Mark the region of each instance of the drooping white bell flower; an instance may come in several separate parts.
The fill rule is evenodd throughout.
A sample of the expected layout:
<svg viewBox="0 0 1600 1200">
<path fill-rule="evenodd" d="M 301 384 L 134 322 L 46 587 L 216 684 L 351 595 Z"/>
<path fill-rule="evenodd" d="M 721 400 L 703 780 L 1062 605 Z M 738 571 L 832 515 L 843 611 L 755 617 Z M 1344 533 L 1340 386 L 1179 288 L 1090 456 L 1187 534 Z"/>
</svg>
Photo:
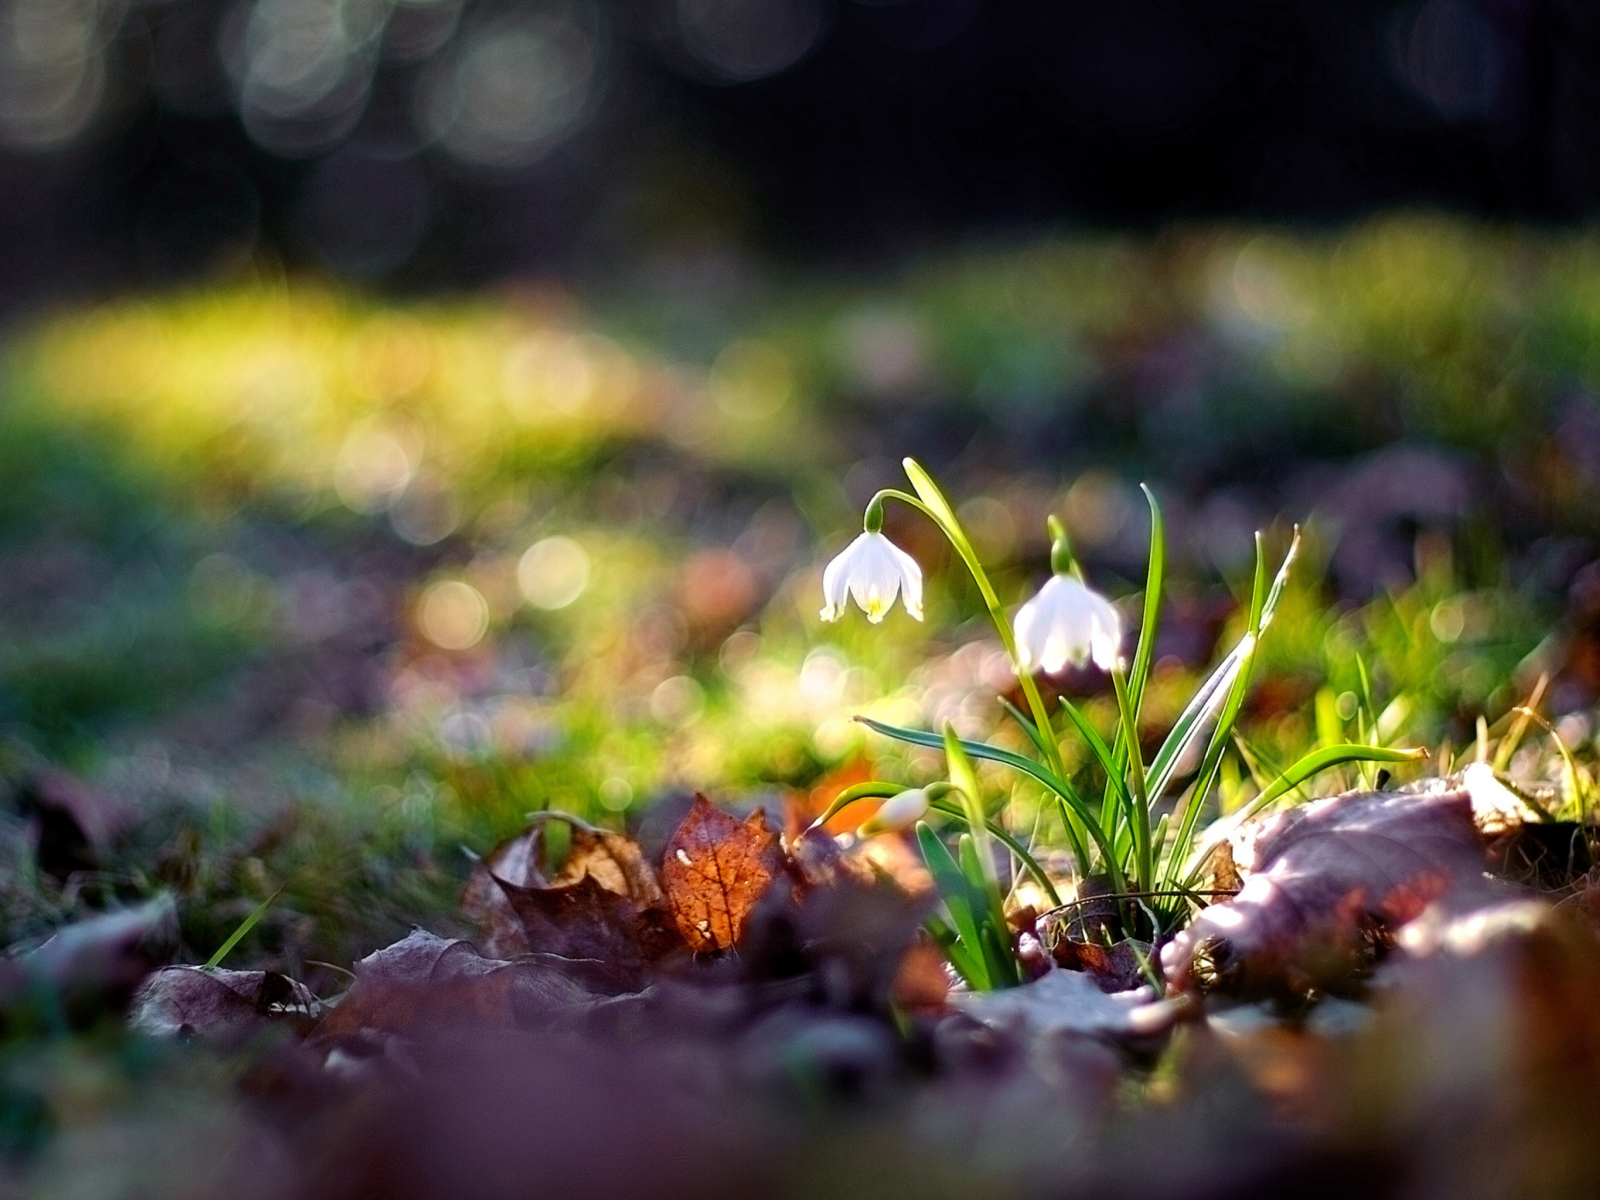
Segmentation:
<svg viewBox="0 0 1600 1200">
<path fill-rule="evenodd" d="M 1111 670 L 1117 663 L 1122 636 L 1121 618 L 1113 604 L 1069 574 L 1056 574 L 1019 610 L 1013 623 L 1022 667 L 1030 673 L 1041 669 L 1053 675 L 1069 663 L 1078 666 L 1091 659 L 1102 670 Z"/>
<path fill-rule="evenodd" d="M 881 532 L 869 530 L 864 532 L 826 566 L 823 578 L 825 605 L 821 613 L 823 620 L 834 621 L 844 614 L 848 595 L 853 597 L 872 623 L 879 623 L 893 605 L 897 596 L 903 594 L 906 610 L 915 619 L 922 620 L 922 573 L 915 560 L 890 542 Z"/>
<path fill-rule="evenodd" d="M 858 832 L 862 837 L 882 833 L 903 831 L 910 828 L 925 815 L 929 808 L 930 799 L 925 789 L 917 788 L 903 791 L 886 800 L 872 817 L 860 826 Z"/>
</svg>

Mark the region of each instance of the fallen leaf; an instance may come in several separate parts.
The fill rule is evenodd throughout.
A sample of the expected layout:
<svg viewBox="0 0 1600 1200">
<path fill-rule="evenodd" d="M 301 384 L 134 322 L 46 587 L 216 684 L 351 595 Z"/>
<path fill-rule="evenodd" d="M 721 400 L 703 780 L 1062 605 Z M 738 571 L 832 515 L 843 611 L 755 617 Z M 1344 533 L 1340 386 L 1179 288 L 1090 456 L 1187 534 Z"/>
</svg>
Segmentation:
<svg viewBox="0 0 1600 1200">
<path fill-rule="evenodd" d="M 943 952 L 926 935 L 918 938 L 908 947 L 897 968 L 890 989 L 890 1000 L 899 1007 L 909 1009 L 937 1009 L 943 1007 L 950 991 L 950 977 Z"/>
<path fill-rule="evenodd" d="M 317 1027 L 313 1036 L 321 1041 L 366 1030 L 400 1033 L 458 1027 L 510 1029 L 592 1002 L 589 991 L 559 971 L 532 961 L 506 962 L 482 957 L 469 943 L 415 930 L 406 939 L 375 952 L 355 965 L 356 979 L 349 992 Z"/>
<path fill-rule="evenodd" d="M 1121 992 L 1144 985 L 1155 958 L 1153 945 L 1134 939 L 1125 939 L 1110 946 L 1100 943 L 1061 938 L 1050 945 L 1052 959 L 1061 967 L 1086 973 L 1101 990 L 1108 993 Z"/>
<path fill-rule="evenodd" d="M 1141 1037 L 1159 1031 L 1142 1018 L 1142 1010 L 1152 1009 L 1153 990 L 1146 988 L 1115 994 L 1105 993 L 1083 972 L 1054 969 L 1032 982 L 1017 987 L 988 992 L 957 992 L 950 995 L 948 1004 L 984 1024 L 1015 1035 L 1038 1037 L 1063 1034 L 1079 1034 L 1115 1038 Z"/>
<path fill-rule="evenodd" d="M 0 1009 L 27 1002 L 42 984 L 75 1024 L 91 1021 L 104 1010 L 124 1007 L 143 978 L 171 959 L 178 942 L 177 912 L 171 896 L 162 896 L 137 907 L 110 913 L 63 927 L 41 945 L 15 957 L 0 959 Z"/>
<path fill-rule="evenodd" d="M 1485 851 L 1467 790 L 1438 782 L 1427 788 L 1398 792 L 1354 793 L 1301 805 L 1238 832 L 1233 841 L 1232 858 L 1244 880 L 1239 895 L 1208 908 L 1162 950 L 1161 962 L 1170 989 L 1202 987 L 1241 997 L 1303 994 L 1312 989 L 1342 991 L 1364 976 L 1389 949 L 1398 930 L 1437 900 L 1466 905 L 1485 898 Z"/>
<path fill-rule="evenodd" d="M 629 898 L 639 911 L 663 906 L 664 896 L 653 869 L 645 859 L 640 847 L 632 838 L 611 831 L 573 825 L 569 853 L 559 872 L 549 880 L 549 887 L 556 888 L 578 883 L 588 876 L 607 891 Z"/>
<path fill-rule="evenodd" d="M 834 836 L 819 828 L 808 828 L 787 842 L 790 859 L 804 884 L 809 887 L 828 887 L 848 879 L 863 883 L 871 883 L 874 877 L 871 868 L 857 857 L 846 855 Z"/>
<path fill-rule="evenodd" d="M 501 882 L 501 888 L 519 923 L 529 953 L 554 960 L 596 985 L 612 990 L 630 990 L 643 985 L 645 970 L 684 945 L 666 910 L 658 906 L 640 908 L 630 896 L 609 890 L 592 875 L 584 875 L 578 882 L 560 887 L 527 888 Z"/>
<path fill-rule="evenodd" d="M 194 966 L 165 967 L 147 978 L 135 998 L 129 1024 L 136 1030 L 159 1037 L 193 1033 L 205 1035 L 224 1034 L 249 1028 L 273 1018 L 299 1023 L 321 1018 L 324 1006 L 305 985 L 275 971 L 208 970 Z"/>
<path fill-rule="evenodd" d="M 693 807 L 666 845 L 661 875 L 668 908 L 682 936 L 695 951 L 727 950 L 737 944 L 753 909 L 781 870 L 782 856 L 777 836 L 766 828 L 764 813 L 758 809 L 744 823 L 714 807 L 704 796 L 697 796 Z"/>
<path fill-rule="evenodd" d="M 474 863 L 459 903 L 463 914 L 478 927 L 482 949 L 491 957 L 508 959 L 530 951 L 521 922 L 501 885 L 506 884 L 522 887 L 543 886 L 545 882 L 538 866 L 542 840 L 541 826 L 534 825 L 498 845 L 484 858 Z"/>
</svg>

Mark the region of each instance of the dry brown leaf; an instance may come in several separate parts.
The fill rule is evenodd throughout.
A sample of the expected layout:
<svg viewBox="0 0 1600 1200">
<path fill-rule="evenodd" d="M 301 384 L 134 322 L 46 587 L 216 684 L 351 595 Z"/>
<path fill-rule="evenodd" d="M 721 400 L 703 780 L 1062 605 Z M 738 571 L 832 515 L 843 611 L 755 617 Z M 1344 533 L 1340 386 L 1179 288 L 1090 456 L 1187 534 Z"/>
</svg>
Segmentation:
<svg viewBox="0 0 1600 1200">
<path fill-rule="evenodd" d="M 137 1030 L 159 1036 L 174 1036 L 187 1033 L 224 1034 L 249 1028 L 271 1018 L 300 1023 L 322 1016 L 322 1003 L 300 982 L 273 971 L 208 970 L 195 966 L 174 966 L 161 969 L 146 980 L 136 997 L 129 1023 Z"/>
<path fill-rule="evenodd" d="M 314 1037 L 326 1039 L 368 1030 L 402 1033 L 456 1027 L 506 1029 L 593 1002 L 587 990 L 555 969 L 531 961 L 507 962 L 484 958 L 466 941 L 444 939 L 418 929 L 401 941 L 378 951 L 356 964 L 356 980 L 349 992 L 317 1027 Z"/>
<path fill-rule="evenodd" d="M 1244 881 L 1239 895 L 1207 909 L 1161 953 L 1168 986 L 1179 990 L 1201 985 L 1242 997 L 1349 988 L 1385 953 L 1397 931 L 1437 899 L 1465 905 L 1484 895 L 1485 852 L 1466 789 L 1435 785 L 1432 790 L 1349 794 L 1300 806 L 1263 821 L 1234 850 Z"/>
<path fill-rule="evenodd" d="M 859 859 L 844 854 L 834 836 L 818 828 L 809 828 L 787 842 L 790 860 L 803 883 L 809 887 L 835 886 L 847 880 L 870 885 L 874 879 L 873 869 Z"/>
<path fill-rule="evenodd" d="M 548 881 L 552 889 L 578 883 L 586 877 L 591 878 L 607 891 L 630 898 L 637 910 L 642 911 L 664 905 L 664 896 L 654 871 L 644 857 L 639 845 L 632 838 L 610 831 L 573 825 L 569 852 L 561 870 Z"/>
<path fill-rule="evenodd" d="M 950 979 L 943 952 L 925 936 L 918 938 L 908 947 L 897 968 L 890 990 L 890 1000 L 899 1007 L 914 1009 L 937 1009 L 943 1007 L 950 991 Z"/>
<path fill-rule="evenodd" d="M 575 883 L 564 887 L 524 888 L 502 883 L 502 889 L 521 926 L 530 953 L 558 961 L 595 985 L 612 990 L 628 990 L 643 986 L 645 970 L 684 945 L 666 910 L 660 907 L 639 908 L 629 896 L 609 890 L 589 874 Z"/>
<path fill-rule="evenodd" d="M 179 940 L 176 908 L 170 896 L 163 896 L 134 908 L 105 914 L 63 927 L 40 946 L 14 957 L 0 957 L 0 1008 L 36 1001 L 42 988 L 53 996 L 74 1023 L 91 1021 L 104 1010 L 122 1008 L 147 975 L 170 960 Z"/>
<path fill-rule="evenodd" d="M 475 862 L 461 896 L 460 905 L 463 914 L 478 927 L 481 948 L 489 957 L 507 959 L 530 952 L 521 921 L 513 909 L 501 885 L 505 883 L 521 887 L 543 887 L 545 882 L 539 869 L 541 826 L 534 825 L 498 845 L 483 859 Z"/>
<path fill-rule="evenodd" d="M 661 875 L 669 910 L 682 936 L 695 951 L 727 950 L 738 943 L 750 915 L 782 868 L 782 854 L 777 836 L 766 828 L 764 813 L 758 809 L 744 823 L 714 807 L 704 796 L 697 795 L 692 808 L 666 846 Z"/>
</svg>

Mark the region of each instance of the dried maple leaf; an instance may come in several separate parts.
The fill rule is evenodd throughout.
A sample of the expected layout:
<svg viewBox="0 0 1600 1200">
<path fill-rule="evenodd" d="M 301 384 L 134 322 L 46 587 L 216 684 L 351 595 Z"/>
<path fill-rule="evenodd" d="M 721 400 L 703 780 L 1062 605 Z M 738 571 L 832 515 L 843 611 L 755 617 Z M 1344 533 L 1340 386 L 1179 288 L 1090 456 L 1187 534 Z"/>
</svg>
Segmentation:
<svg viewBox="0 0 1600 1200">
<path fill-rule="evenodd" d="M 1169 988 L 1205 986 L 1243 997 L 1348 988 L 1388 950 L 1397 931 L 1438 899 L 1460 906 L 1477 902 L 1486 894 L 1484 844 L 1474 823 L 1471 798 L 1465 788 L 1436 784 L 1427 790 L 1348 794 L 1299 806 L 1260 823 L 1236 842 L 1234 857 L 1244 879 L 1238 896 L 1208 908 L 1161 953 Z"/>
<path fill-rule="evenodd" d="M 739 942 L 750 914 L 782 869 L 782 854 L 777 836 L 766 828 L 764 813 L 758 809 L 744 823 L 714 807 L 704 796 L 697 795 L 693 807 L 666 845 L 661 875 L 669 911 L 683 937 L 695 951 L 727 950 Z"/>
</svg>

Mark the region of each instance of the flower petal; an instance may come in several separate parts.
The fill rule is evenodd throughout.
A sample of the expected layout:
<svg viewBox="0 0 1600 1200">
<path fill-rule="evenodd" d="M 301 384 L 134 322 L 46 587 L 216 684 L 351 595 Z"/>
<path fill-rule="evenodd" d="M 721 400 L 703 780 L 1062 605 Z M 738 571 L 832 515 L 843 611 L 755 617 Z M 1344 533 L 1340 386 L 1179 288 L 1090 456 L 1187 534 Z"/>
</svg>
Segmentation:
<svg viewBox="0 0 1600 1200">
<path fill-rule="evenodd" d="M 848 594 L 849 577 L 861 542 L 860 536 L 831 560 L 825 568 L 822 583 L 825 605 L 821 612 L 822 619 L 826 621 L 837 621 L 843 614 Z"/>
<path fill-rule="evenodd" d="M 1070 663 L 1078 667 L 1090 659 L 1107 671 L 1115 665 L 1121 642 L 1121 616 L 1108 601 L 1069 576 L 1054 576 L 1018 611 L 1014 625 L 1021 667 L 1028 672 L 1040 669 L 1053 675 Z"/>
</svg>

